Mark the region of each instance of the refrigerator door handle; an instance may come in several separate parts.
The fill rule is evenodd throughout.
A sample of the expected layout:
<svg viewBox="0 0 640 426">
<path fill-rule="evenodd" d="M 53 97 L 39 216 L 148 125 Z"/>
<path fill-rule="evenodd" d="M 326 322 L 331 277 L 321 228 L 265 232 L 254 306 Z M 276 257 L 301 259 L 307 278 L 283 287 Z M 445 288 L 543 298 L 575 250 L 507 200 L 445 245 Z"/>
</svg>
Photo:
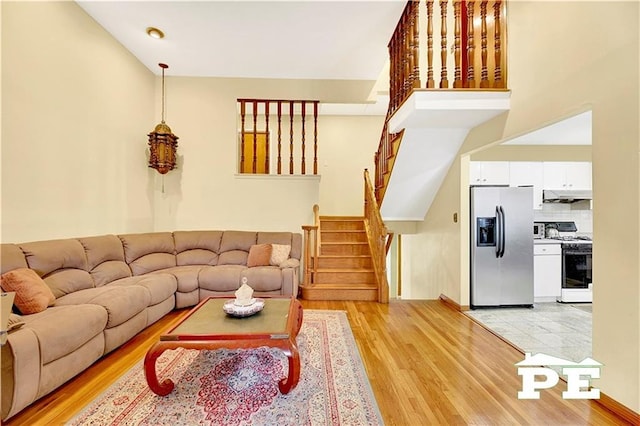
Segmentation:
<svg viewBox="0 0 640 426">
<path fill-rule="evenodd" d="M 495 239 L 496 243 L 496 258 L 500 258 L 501 248 L 502 235 L 501 218 L 500 213 L 499 206 L 496 205 L 495 213 L 496 219 L 496 224 L 495 229 L 496 235 Z"/>
<path fill-rule="evenodd" d="M 500 234 L 501 238 L 500 249 L 501 249 L 500 253 L 500 257 L 503 257 L 505 252 L 506 246 L 506 237 L 505 214 L 502 206 L 500 206 L 499 209 L 501 219 L 500 220 L 500 224 L 501 230 Z"/>
</svg>

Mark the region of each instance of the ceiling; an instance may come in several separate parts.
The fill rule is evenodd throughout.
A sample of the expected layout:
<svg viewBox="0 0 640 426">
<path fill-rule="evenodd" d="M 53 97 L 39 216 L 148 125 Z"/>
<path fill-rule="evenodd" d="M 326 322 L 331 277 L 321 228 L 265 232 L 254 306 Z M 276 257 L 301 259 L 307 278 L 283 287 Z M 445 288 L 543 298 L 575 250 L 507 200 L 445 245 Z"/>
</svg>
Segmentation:
<svg viewBox="0 0 640 426">
<path fill-rule="evenodd" d="M 502 143 L 502 145 L 592 145 L 592 111 L 587 111 L 582 113 L 548 125 L 539 129 L 512 139 Z"/>
<path fill-rule="evenodd" d="M 375 0 L 333 1 L 329 0 L 269 1 L 110 1 L 86 0 L 77 2 L 84 10 L 155 74 L 160 74 L 159 61 L 170 65 L 166 75 L 177 76 L 311 79 L 377 80 L 388 58 L 387 45 L 406 2 L 402 0 Z M 164 32 L 165 38 L 157 41 L 146 34 L 146 27 L 156 27 Z"/>
</svg>

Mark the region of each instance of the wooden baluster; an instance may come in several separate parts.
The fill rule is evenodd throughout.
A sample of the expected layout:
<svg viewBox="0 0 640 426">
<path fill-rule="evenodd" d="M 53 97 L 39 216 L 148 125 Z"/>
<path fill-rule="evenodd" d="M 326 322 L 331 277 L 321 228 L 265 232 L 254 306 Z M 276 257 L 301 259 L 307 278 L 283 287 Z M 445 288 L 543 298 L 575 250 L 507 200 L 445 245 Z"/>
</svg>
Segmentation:
<svg viewBox="0 0 640 426">
<path fill-rule="evenodd" d="M 389 58 L 390 59 L 389 66 L 390 66 L 389 71 L 389 96 L 390 94 L 389 107 L 395 110 L 395 63 L 394 46 L 395 32 L 388 46 Z"/>
<path fill-rule="evenodd" d="M 441 88 L 448 88 L 447 63 L 447 23 L 446 19 L 447 13 L 447 0 L 440 0 L 441 18 L 441 78 L 439 86 Z"/>
<path fill-rule="evenodd" d="M 252 169 L 252 173 L 256 175 L 257 157 L 257 101 L 253 99 L 252 107 L 253 105 L 253 150 Z"/>
<path fill-rule="evenodd" d="M 471 88 L 476 88 L 475 75 L 475 62 L 474 27 L 474 12 L 475 2 L 470 0 L 467 4 L 467 62 L 468 60 L 467 69 L 467 78 L 466 87 Z"/>
<path fill-rule="evenodd" d="M 427 10 L 427 79 L 426 88 L 435 88 L 435 84 L 433 76 L 433 6 L 434 0 L 426 0 Z"/>
<path fill-rule="evenodd" d="M 314 101 L 314 136 L 314 156 L 313 171 L 314 175 L 318 175 L 317 153 L 317 138 L 318 132 L 317 128 L 318 116 L 318 105 L 319 101 Z"/>
<path fill-rule="evenodd" d="M 306 159 L 305 152 L 306 148 L 305 141 L 305 132 L 306 110 L 306 101 L 301 101 L 301 119 L 302 123 L 301 130 L 302 135 L 301 142 L 301 174 L 304 175 L 306 174 L 306 164 L 305 157 Z"/>
<path fill-rule="evenodd" d="M 270 174 L 270 158 L 269 154 L 270 150 L 270 144 L 269 121 L 269 107 L 270 101 L 265 101 L 265 139 L 265 174 Z"/>
<path fill-rule="evenodd" d="M 500 0 L 496 0 L 493 5 L 494 9 L 494 33 L 495 37 L 494 52 L 495 61 L 494 78 L 494 88 L 504 88 L 505 86 L 504 82 L 502 78 L 501 61 L 501 54 L 502 56 L 501 47 L 501 7 L 502 5 Z"/>
<path fill-rule="evenodd" d="M 277 104 L 277 108 L 278 130 L 278 150 L 277 167 L 277 171 L 278 175 L 282 174 L 281 165 L 281 120 L 282 110 L 281 112 L 282 101 L 278 99 Z"/>
<path fill-rule="evenodd" d="M 410 76 L 413 70 L 411 62 L 411 56 L 412 50 L 410 44 L 413 38 L 409 36 L 410 8 L 411 7 L 405 8 L 405 14 L 403 15 L 402 36 L 403 41 L 402 46 L 403 50 L 402 54 L 403 58 L 403 89 L 402 100 L 406 98 L 411 86 Z M 411 1 L 407 4 L 410 5 Z"/>
<path fill-rule="evenodd" d="M 487 58 L 487 26 L 486 17 L 487 5 L 488 1 L 484 0 L 481 3 L 481 11 L 480 9 L 481 17 L 481 75 L 480 88 L 490 88 L 490 83 L 488 79 Z"/>
<path fill-rule="evenodd" d="M 420 88 L 421 86 L 419 67 L 419 2 L 414 2 L 414 12 L 412 15 L 412 19 L 411 23 L 413 40 L 412 45 L 412 55 L 414 63 L 412 74 L 413 88 Z"/>
<path fill-rule="evenodd" d="M 245 118 L 246 108 L 245 99 L 240 100 L 241 116 L 241 147 L 240 170 L 240 174 L 245 172 L 244 168 L 245 158 L 244 151 L 245 153 Z"/>
<path fill-rule="evenodd" d="M 454 79 L 453 88 L 463 88 L 463 83 L 461 75 L 461 0 L 454 0 L 454 60 L 455 64 L 454 69 Z"/>
<path fill-rule="evenodd" d="M 293 129 L 294 101 L 289 101 L 290 123 L 290 151 L 289 172 L 292 175 L 294 171 L 293 166 L 293 136 L 294 134 Z"/>
</svg>

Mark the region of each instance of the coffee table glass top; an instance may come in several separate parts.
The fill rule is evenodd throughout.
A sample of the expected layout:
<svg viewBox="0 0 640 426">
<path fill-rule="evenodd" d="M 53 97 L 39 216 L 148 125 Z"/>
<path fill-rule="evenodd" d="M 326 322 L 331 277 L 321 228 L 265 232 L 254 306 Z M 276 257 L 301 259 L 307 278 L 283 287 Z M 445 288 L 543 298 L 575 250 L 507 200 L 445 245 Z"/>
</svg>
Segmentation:
<svg viewBox="0 0 640 426">
<path fill-rule="evenodd" d="M 191 338 L 199 340 L 210 340 L 222 339 L 231 335 L 236 336 L 267 335 L 273 339 L 281 339 L 288 338 L 291 330 L 287 330 L 287 322 L 292 298 L 265 298 L 265 305 L 263 310 L 249 317 L 238 318 L 227 315 L 223 310 L 223 305 L 231 298 L 210 298 L 198 308 L 193 310 L 188 317 L 164 334 L 160 336 L 160 340 L 187 340 Z"/>
</svg>

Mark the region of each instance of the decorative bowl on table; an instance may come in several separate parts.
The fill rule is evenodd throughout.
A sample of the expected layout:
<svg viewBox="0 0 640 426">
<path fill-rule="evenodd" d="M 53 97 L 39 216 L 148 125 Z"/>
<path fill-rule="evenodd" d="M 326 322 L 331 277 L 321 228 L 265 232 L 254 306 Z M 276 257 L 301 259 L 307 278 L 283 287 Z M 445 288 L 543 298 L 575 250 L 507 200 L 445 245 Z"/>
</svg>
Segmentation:
<svg viewBox="0 0 640 426">
<path fill-rule="evenodd" d="M 253 315 L 263 310 L 264 306 L 264 299 L 258 298 L 253 298 L 247 301 L 239 301 L 236 299 L 232 299 L 225 302 L 223 306 L 223 309 L 228 315 L 236 317 L 245 317 Z"/>
</svg>

